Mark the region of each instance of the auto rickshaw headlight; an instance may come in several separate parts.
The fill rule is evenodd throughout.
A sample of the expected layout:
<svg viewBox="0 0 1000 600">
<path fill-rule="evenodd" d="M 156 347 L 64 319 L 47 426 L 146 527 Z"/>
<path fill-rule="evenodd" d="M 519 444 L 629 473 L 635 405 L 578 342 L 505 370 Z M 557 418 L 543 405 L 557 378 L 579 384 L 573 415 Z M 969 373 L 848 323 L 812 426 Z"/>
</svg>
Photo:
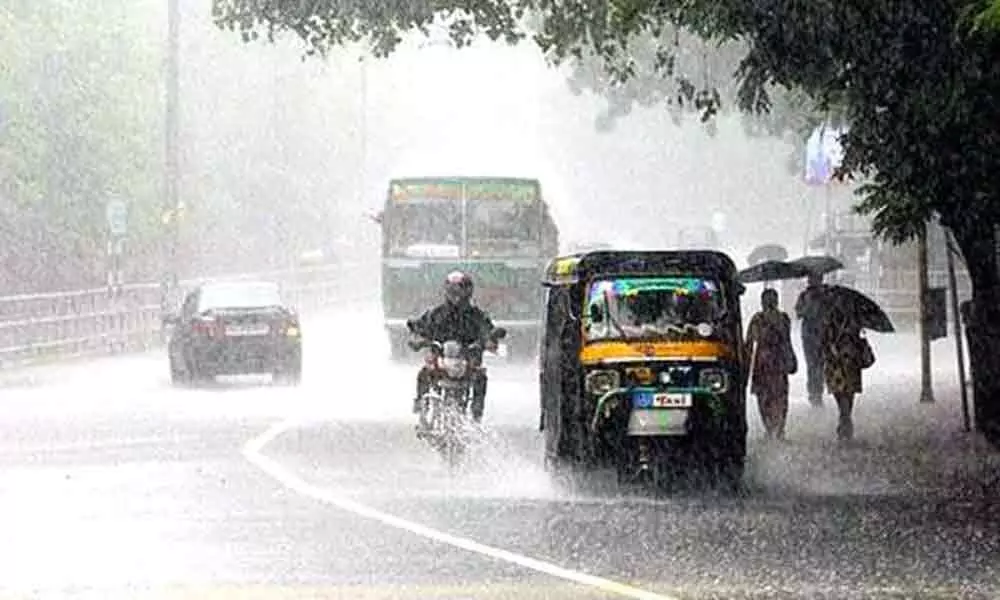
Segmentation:
<svg viewBox="0 0 1000 600">
<path fill-rule="evenodd" d="M 728 390 L 729 382 L 729 378 L 727 372 L 723 370 L 714 368 L 709 368 L 701 371 L 699 375 L 699 387 L 704 388 L 713 393 L 719 394 L 724 393 Z"/>
<path fill-rule="evenodd" d="M 620 376 L 618 372 L 613 370 L 597 370 L 588 373 L 585 379 L 585 387 L 588 392 L 596 394 L 602 394 L 607 392 L 620 386 Z"/>
</svg>

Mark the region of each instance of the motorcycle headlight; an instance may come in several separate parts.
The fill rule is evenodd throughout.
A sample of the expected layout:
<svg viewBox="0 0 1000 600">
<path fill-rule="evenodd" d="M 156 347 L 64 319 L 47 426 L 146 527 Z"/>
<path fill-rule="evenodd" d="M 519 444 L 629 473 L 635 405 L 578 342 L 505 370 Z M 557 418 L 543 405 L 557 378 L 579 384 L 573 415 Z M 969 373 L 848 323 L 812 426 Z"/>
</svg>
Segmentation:
<svg viewBox="0 0 1000 600">
<path fill-rule="evenodd" d="M 456 357 L 443 357 L 441 360 L 441 365 L 443 369 L 450 377 L 455 378 L 462 377 L 465 373 L 467 365 L 465 359 Z"/>
<path fill-rule="evenodd" d="M 620 376 L 618 372 L 613 370 L 596 370 L 587 374 L 585 380 L 585 387 L 588 392 L 596 394 L 603 394 L 620 386 Z"/>
<path fill-rule="evenodd" d="M 719 394 L 724 393 L 728 390 L 729 384 L 729 378 L 727 372 L 720 369 L 711 368 L 702 370 L 699 375 L 699 386 L 708 390 L 713 393 Z"/>
<path fill-rule="evenodd" d="M 462 354 L 462 348 L 461 344 L 452 340 L 444 342 L 442 349 L 442 355 L 447 358 L 459 358 Z"/>
</svg>

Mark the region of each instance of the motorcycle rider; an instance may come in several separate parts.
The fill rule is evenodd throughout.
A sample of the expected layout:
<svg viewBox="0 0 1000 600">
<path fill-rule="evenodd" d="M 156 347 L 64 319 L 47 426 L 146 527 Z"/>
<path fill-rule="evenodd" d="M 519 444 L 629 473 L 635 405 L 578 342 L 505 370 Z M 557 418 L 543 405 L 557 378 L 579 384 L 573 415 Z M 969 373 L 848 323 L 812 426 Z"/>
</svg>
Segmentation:
<svg viewBox="0 0 1000 600">
<path fill-rule="evenodd" d="M 445 302 L 426 311 L 419 317 L 408 322 L 410 329 L 418 339 L 414 344 L 427 339 L 441 341 L 454 340 L 464 345 L 483 343 L 486 350 L 495 351 L 498 344 L 489 337 L 494 330 L 493 322 L 485 312 L 471 302 L 474 286 L 472 278 L 462 271 L 453 271 L 446 276 L 444 287 Z M 487 383 L 486 371 L 481 368 L 482 350 L 475 356 L 470 356 L 470 377 L 473 395 L 471 410 L 474 421 L 480 422 L 483 415 Z M 413 413 L 420 414 L 422 398 L 433 382 L 434 373 L 430 362 L 421 368 L 417 378 L 417 394 L 413 404 Z"/>
</svg>

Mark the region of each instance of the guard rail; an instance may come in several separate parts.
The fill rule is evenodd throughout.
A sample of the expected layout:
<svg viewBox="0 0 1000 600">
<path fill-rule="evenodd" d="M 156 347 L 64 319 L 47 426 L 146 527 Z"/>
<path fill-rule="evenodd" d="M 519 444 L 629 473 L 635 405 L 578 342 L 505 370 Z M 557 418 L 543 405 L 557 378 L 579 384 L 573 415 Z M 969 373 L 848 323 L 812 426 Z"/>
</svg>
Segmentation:
<svg viewBox="0 0 1000 600">
<path fill-rule="evenodd" d="M 240 274 L 180 281 L 170 306 L 164 306 L 162 288 L 159 283 L 138 283 L 121 286 L 115 294 L 108 287 L 52 293 L 0 296 L 0 366 L 6 367 L 44 360 L 147 350 L 163 342 L 162 319 L 166 311 L 175 310 L 186 292 L 205 280 L 270 280 L 280 284 L 287 302 L 304 314 L 335 304 L 355 303 L 367 300 L 355 287 L 343 285 L 355 276 L 357 268 L 353 263 L 304 267 L 286 270 Z"/>
</svg>

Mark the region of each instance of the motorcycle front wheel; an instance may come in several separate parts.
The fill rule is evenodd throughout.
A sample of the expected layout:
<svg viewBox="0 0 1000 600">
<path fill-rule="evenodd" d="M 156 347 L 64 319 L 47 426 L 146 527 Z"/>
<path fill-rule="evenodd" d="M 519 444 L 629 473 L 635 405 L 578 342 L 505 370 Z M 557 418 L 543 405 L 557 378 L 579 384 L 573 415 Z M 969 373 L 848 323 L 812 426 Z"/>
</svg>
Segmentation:
<svg viewBox="0 0 1000 600">
<path fill-rule="evenodd" d="M 460 467 L 465 453 L 465 445 L 462 437 L 461 424 L 461 418 L 455 405 L 449 405 L 440 416 L 440 430 L 442 434 L 439 445 L 439 451 L 452 473 Z"/>
</svg>

